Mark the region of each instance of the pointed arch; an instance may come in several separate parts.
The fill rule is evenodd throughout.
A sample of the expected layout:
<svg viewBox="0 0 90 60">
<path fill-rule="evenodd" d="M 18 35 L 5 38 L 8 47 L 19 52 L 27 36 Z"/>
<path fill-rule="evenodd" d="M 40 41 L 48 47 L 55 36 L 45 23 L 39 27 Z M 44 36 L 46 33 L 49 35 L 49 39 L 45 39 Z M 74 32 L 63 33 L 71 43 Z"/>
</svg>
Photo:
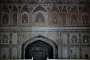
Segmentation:
<svg viewBox="0 0 90 60">
<path fill-rule="evenodd" d="M 45 19 L 42 13 L 39 12 L 36 16 L 35 22 L 44 22 L 45 20 Z"/>
<path fill-rule="evenodd" d="M 47 57 L 51 59 L 53 59 L 53 49 L 51 45 L 43 41 L 39 40 L 38 40 L 34 42 L 33 42 L 26 47 L 25 50 L 25 59 L 31 59 L 33 55 L 34 60 L 35 59 L 37 59 L 37 57 L 39 57 L 44 58 L 42 60 L 46 59 L 44 60 L 46 60 Z M 43 54 L 38 54 L 41 53 Z M 38 55 L 40 56 L 36 56 L 37 55 Z"/>
<path fill-rule="evenodd" d="M 22 57 L 24 60 L 25 58 L 25 48 L 30 44 L 39 40 L 44 42 L 51 45 L 49 46 L 52 46 L 53 50 L 53 58 L 57 58 L 58 54 L 57 55 L 58 50 L 57 52 L 58 48 L 57 50 L 57 44 L 51 40 L 43 36 L 39 35 L 40 36 L 33 37 L 32 39 L 28 40 L 24 43 L 23 42 L 22 49 L 22 53 L 21 51 Z"/>
<path fill-rule="evenodd" d="M 27 24 L 29 19 L 28 14 L 29 13 L 25 12 L 23 13 L 22 14 L 22 24 Z"/>
</svg>

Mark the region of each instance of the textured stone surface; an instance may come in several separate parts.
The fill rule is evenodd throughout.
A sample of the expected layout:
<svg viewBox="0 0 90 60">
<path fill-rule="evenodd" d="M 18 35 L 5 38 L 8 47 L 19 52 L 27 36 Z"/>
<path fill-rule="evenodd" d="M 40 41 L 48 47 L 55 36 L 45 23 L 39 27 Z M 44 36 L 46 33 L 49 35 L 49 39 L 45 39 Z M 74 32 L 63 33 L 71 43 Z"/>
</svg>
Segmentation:
<svg viewBox="0 0 90 60">
<path fill-rule="evenodd" d="M 53 59 L 81 59 L 90 58 L 90 51 L 89 53 L 90 47 L 90 11 L 89 13 L 90 9 L 90 1 L 88 0 L 0 0 L 0 59 L 20 59 L 25 58 L 25 49 L 28 45 L 33 43 L 36 41 L 40 40 L 52 46 L 53 50 Z"/>
</svg>

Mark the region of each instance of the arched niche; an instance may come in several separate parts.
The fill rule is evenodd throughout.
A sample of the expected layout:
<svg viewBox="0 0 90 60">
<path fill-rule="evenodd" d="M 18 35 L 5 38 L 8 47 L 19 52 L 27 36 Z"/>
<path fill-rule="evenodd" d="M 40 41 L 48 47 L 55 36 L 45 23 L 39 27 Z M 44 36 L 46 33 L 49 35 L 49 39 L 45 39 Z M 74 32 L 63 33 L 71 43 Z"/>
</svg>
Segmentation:
<svg viewBox="0 0 90 60">
<path fill-rule="evenodd" d="M 28 24 L 29 18 L 29 14 L 27 12 L 23 12 L 21 16 L 22 25 L 23 24 Z"/>
<path fill-rule="evenodd" d="M 45 19 L 42 13 L 39 12 L 36 16 L 35 22 L 45 22 Z"/>
<path fill-rule="evenodd" d="M 34 24 L 32 25 L 39 26 L 44 26 L 48 24 L 48 14 L 47 10 L 45 6 L 37 5 L 39 6 L 34 7 L 32 11 L 32 21 Z"/>
<path fill-rule="evenodd" d="M 9 15 L 7 14 L 3 14 L 2 17 L 2 24 L 7 24 L 8 26 L 9 22 Z"/>
</svg>

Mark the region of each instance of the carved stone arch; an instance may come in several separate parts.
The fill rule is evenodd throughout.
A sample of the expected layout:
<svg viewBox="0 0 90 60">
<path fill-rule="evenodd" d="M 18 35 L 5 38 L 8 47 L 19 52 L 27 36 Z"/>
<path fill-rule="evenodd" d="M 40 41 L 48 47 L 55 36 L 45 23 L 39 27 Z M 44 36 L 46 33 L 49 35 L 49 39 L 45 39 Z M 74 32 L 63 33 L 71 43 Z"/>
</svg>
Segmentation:
<svg viewBox="0 0 90 60">
<path fill-rule="evenodd" d="M 35 22 L 45 22 L 45 18 L 42 13 L 39 12 L 36 17 Z"/>
<path fill-rule="evenodd" d="M 32 13 L 32 21 L 36 23 L 40 23 L 48 24 L 48 13 L 44 11 L 40 10 L 37 11 Z M 41 24 L 37 24 L 39 25 Z"/>
<path fill-rule="evenodd" d="M 7 14 L 2 14 L 2 19 L 1 17 L 2 21 L 1 20 L 2 24 L 9 24 L 9 15 Z"/>
<path fill-rule="evenodd" d="M 43 36 L 39 35 L 40 36 L 33 37 L 32 39 L 28 40 L 24 43 L 23 42 L 22 49 L 22 58 L 25 59 L 25 49 L 28 45 L 29 44 L 33 43 L 34 42 L 39 40 L 51 45 L 53 49 L 53 57 L 54 59 L 58 57 L 58 52 L 57 54 L 58 51 L 57 44 L 53 41 Z"/>
<path fill-rule="evenodd" d="M 83 38 L 83 43 L 89 43 L 89 36 L 88 35 L 84 35 Z"/>
<path fill-rule="evenodd" d="M 29 14 L 27 12 L 23 12 L 21 15 L 21 19 L 22 23 L 28 23 L 29 19 Z"/>
<path fill-rule="evenodd" d="M 38 6 L 33 9 L 33 13 L 37 12 L 38 11 L 48 12 L 47 11 L 47 9 L 46 9 L 40 5 Z"/>
<path fill-rule="evenodd" d="M 73 35 L 71 38 L 72 43 L 77 43 L 78 41 L 76 40 L 78 40 L 76 35 Z"/>
</svg>

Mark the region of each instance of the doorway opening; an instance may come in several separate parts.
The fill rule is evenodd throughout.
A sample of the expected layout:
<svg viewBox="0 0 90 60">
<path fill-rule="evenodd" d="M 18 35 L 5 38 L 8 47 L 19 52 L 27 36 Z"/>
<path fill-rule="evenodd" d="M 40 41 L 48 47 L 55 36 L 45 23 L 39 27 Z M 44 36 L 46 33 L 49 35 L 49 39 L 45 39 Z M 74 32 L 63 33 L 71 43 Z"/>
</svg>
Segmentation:
<svg viewBox="0 0 90 60">
<path fill-rule="evenodd" d="M 53 59 L 53 50 L 52 46 L 45 42 L 40 40 L 38 40 L 34 42 L 30 44 L 29 43 L 25 49 L 25 59 L 31 59 L 33 57 L 34 60 L 46 60 L 46 58 Z"/>
</svg>

